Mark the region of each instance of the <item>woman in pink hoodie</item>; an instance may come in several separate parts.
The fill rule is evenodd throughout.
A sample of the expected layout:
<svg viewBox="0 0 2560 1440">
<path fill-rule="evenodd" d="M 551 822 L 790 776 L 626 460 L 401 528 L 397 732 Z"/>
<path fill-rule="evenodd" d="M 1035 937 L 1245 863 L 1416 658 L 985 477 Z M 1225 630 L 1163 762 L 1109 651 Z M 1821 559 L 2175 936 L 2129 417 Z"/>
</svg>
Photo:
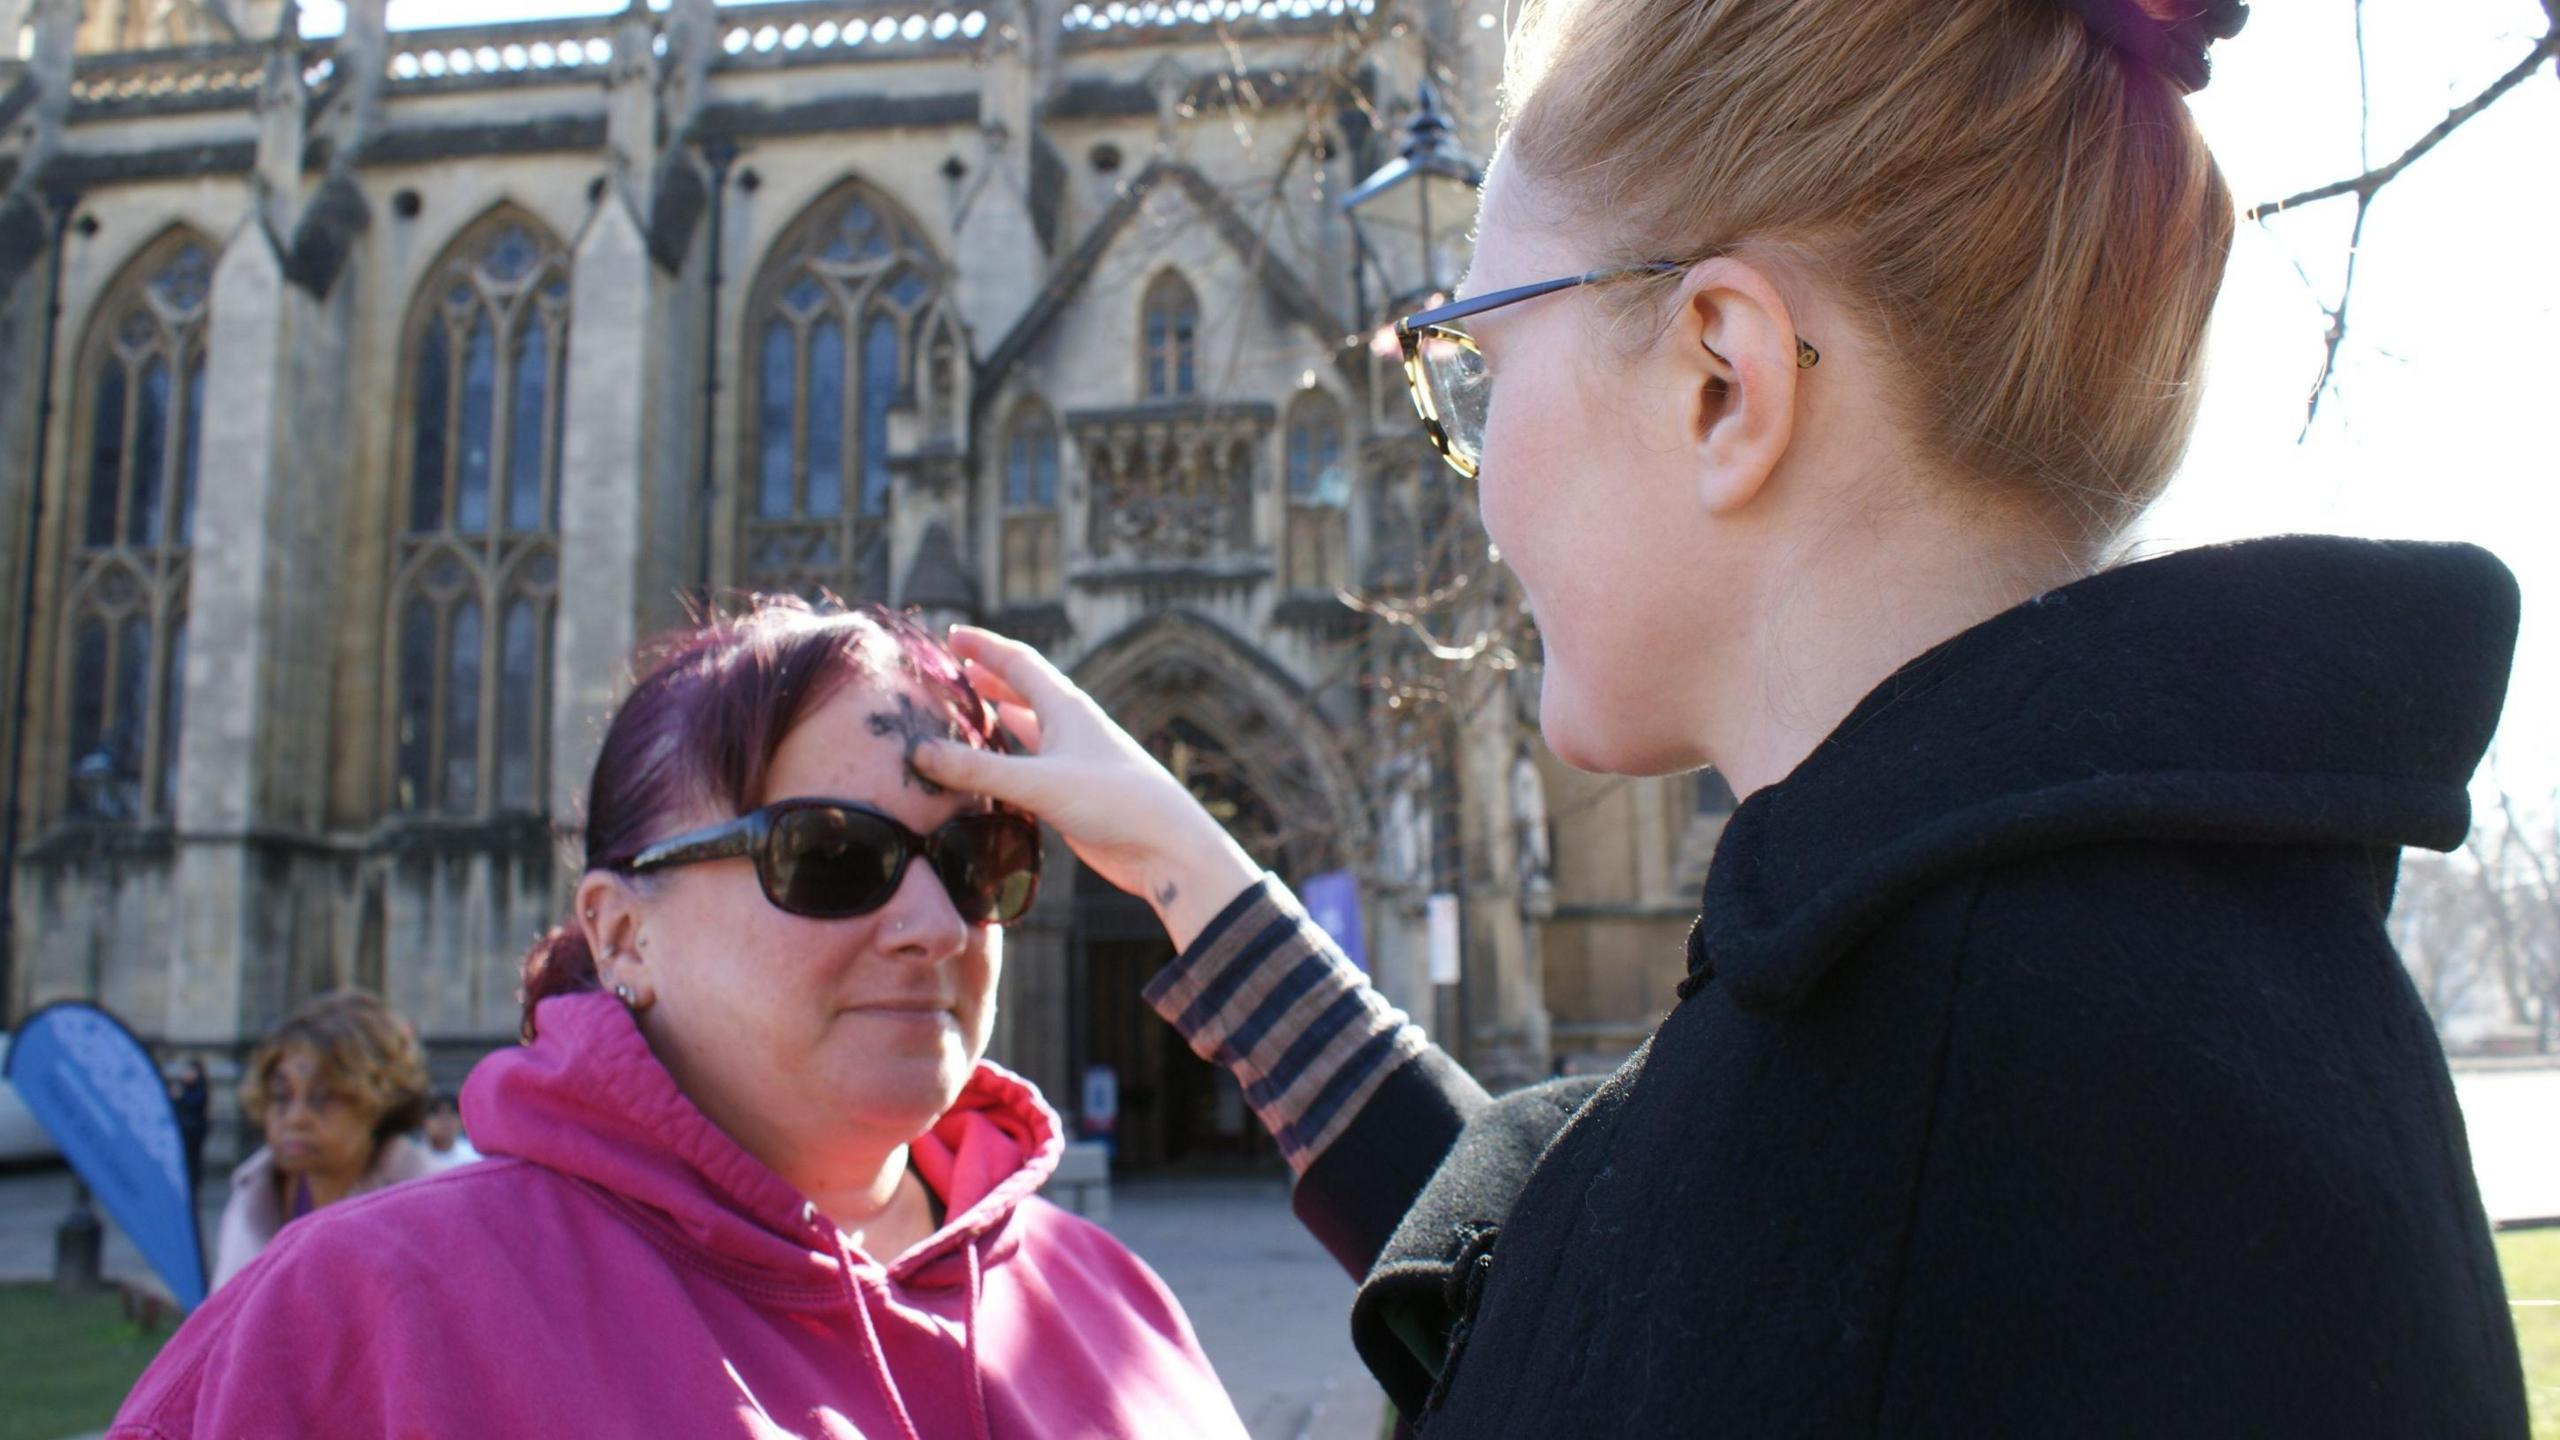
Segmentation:
<svg viewBox="0 0 2560 1440">
<path fill-rule="evenodd" d="M 1028 820 L 926 781 L 908 762 L 926 739 L 995 746 L 996 724 L 939 641 L 879 610 L 821 616 L 790 600 L 675 636 L 613 719 L 594 770 L 574 920 L 538 942 L 525 964 L 524 1046 L 489 1057 L 470 1076 L 461 1105 L 487 1162 L 354 1200 L 299 1221 L 187 1322 L 126 1401 L 111 1437 L 480 1435 L 946 1437 L 1241 1436 L 1243 1428 L 1174 1297 L 1146 1266 L 1100 1229 L 1036 1198 L 1063 1149 L 1059 1120 L 1029 1084 L 982 1059 L 993 1017 L 1003 923 L 1021 915 L 1036 883 L 1040 840 Z"/>
</svg>

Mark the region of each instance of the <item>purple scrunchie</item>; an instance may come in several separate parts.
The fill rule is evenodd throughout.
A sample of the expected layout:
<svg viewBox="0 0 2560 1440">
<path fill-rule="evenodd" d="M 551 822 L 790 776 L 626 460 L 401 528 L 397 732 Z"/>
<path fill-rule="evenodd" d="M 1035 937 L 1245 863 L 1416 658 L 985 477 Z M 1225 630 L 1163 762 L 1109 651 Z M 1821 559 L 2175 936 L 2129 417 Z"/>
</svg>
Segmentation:
<svg viewBox="0 0 2560 1440">
<path fill-rule="evenodd" d="M 2245 0 L 2058 0 L 2065 7 L 2082 18 L 2096 37 L 2139 65 L 2169 77 L 2185 94 L 2201 90 L 2210 80 L 2210 45 L 2238 34 L 2249 16 Z"/>
</svg>

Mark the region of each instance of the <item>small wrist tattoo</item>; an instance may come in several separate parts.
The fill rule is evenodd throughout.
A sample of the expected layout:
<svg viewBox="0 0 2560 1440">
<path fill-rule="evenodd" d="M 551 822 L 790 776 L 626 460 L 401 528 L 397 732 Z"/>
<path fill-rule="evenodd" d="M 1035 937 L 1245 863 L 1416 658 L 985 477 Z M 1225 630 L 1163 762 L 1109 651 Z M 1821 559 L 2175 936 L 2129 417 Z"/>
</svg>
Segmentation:
<svg viewBox="0 0 2560 1440">
<path fill-rule="evenodd" d="M 1177 885 L 1171 882 L 1166 882 L 1156 889 L 1155 900 L 1159 907 L 1170 907 L 1179 899 L 1179 890 Z"/>
</svg>

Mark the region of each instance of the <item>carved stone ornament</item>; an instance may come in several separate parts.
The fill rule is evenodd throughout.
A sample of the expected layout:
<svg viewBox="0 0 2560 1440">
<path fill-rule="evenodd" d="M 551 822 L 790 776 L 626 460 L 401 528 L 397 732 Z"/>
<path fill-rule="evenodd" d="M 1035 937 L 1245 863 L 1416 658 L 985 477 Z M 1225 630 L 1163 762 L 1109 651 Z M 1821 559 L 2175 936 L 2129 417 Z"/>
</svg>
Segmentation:
<svg viewBox="0 0 2560 1440">
<path fill-rule="evenodd" d="M 1074 423 L 1089 483 L 1090 546 L 1096 557 L 1158 562 L 1198 560 L 1251 549 L 1255 459 L 1271 423 L 1267 414 L 1202 409 L 1159 416 L 1122 416 Z"/>
</svg>

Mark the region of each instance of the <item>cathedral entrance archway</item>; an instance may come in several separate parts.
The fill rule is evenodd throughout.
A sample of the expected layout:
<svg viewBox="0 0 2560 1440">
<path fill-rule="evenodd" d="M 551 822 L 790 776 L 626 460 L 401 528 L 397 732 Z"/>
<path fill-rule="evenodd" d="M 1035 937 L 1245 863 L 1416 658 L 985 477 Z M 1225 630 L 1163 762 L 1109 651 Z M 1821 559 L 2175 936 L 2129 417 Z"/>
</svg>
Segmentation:
<svg viewBox="0 0 2560 1440">
<path fill-rule="evenodd" d="M 1329 728 L 1282 673 L 1210 624 L 1174 612 L 1143 622 L 1078 666 L 1078 680 L 1209 808 L 1263 865 L 1293 883 L 1355 855 L 1358 815 L 1346 768 L 1329 739 Z M 1078 869 L 1069 935 L 1071 1072 L 1081 1093 L 1098 1071 L 1116 1088 L 1115 1165 L 1128 1171 L 1276 1166 L 1278 1154 L 1225 1069 L 1202 1060 L 1145 1004 L 1141 989 L 1175 954 L 1147 904 Z M 1081 1116 L 1097 1096 L 1071 1096 Z"/>
</svg>

